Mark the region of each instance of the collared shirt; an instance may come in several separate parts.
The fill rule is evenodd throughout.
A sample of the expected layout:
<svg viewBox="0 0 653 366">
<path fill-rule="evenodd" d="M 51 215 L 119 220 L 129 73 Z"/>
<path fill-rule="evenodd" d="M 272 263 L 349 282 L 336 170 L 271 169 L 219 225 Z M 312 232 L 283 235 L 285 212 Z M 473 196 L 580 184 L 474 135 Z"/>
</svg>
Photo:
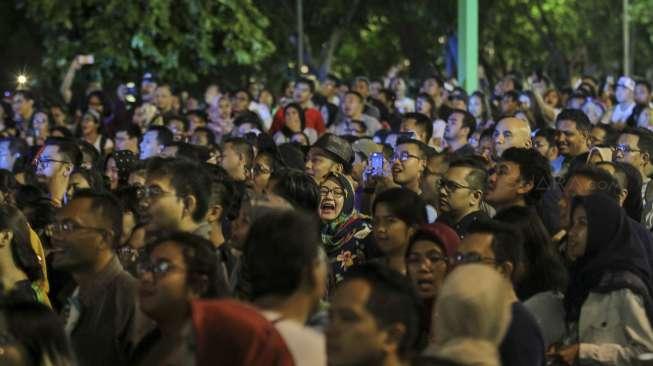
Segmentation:
<svg viewBox="0 0 653 366">
<path fill-rule="evenodd" d="M 140 311 L 137 294 L 137 281 L 123 269 L 117 257 L 114 256 L 106 267 L 91 281 L 79 284 L 74 301 L 78 303 L 79 316 L 71 328 L 70 339 L 77 356 L 80 365 L 126 365 L 135 347 L 145 334 L 153 327 L 153 323 Z"/>
<path fill-rule="evenodd" d="M 448 216 L 443 215 L 438 218 L 438 221 L 443 222 L 453 228 L 461 239 L 464 238 L 472 224 L 476 222 L 481 220 L 485 220 L 490 218 L 486 212 L 480 210 L 478 211 L 472 212 L 463 217 L 461 220 L 456 223 L 451 222 L 451 220 Z"/>
</svg>

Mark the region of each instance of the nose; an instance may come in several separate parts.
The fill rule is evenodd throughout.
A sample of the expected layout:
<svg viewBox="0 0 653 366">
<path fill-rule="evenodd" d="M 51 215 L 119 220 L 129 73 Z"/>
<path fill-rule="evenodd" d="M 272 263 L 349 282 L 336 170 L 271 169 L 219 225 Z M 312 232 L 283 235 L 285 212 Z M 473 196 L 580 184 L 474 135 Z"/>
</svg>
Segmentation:
<svg viewBox="0 0 653 366">
<path fill-rule="evenodd" d="M 499 144 L 503 143 L 503 136 L 502 134 L 498 134 L 494 139 L 495 144 Z"/>
</svg>

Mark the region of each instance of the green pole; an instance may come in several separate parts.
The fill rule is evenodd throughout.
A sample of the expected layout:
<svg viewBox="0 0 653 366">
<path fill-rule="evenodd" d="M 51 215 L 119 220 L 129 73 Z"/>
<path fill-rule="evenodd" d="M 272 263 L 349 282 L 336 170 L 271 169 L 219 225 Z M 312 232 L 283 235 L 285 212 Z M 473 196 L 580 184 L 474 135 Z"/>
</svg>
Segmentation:
<svg viewBox="0 0 653 366">
<path fill-rule="evenodd" d="M 458 0 L 458 80 L 467 92 L 470 93 L 478 89 L 478 0 Z"/>
</svg>

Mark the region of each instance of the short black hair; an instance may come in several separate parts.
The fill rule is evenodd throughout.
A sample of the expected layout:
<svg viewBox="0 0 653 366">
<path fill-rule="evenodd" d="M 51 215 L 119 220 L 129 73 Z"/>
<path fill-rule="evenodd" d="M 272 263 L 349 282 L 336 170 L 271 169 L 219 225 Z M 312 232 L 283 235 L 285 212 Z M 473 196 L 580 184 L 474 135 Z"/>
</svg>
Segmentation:
<svg viewBox="0 0 653 366">
<path fill-rule="evenodd" d="M 426 209 L 426 205 L 424 201 L 418 194 L 411 190 L 404 188 L 391 188 L 378 194 L 373 203 L 372 212 L 373 214 L 378 204 L 382 203 L 387 205 L 393 216 L 395 216 L 406 223 L 409 226 L 420 226 L 427 223 Z"/>
<path fill-rule="evenodd" d="M 535 133 L 535 137 L 542 137 L 547 141 L 550 146 L 555 146 L 556 144 L 556 140 L 555 138 L 557 133 L 555 129 L 547 127 L 548 128 L 544 128 L 540 129 Z"/>
<path fill-rule="evenodd" d="M 271 295 L 289 296 L 297 290 L 318 257 L 321 243 L 319 232 L 319 225 L 316 216 L 300 211 L 278 209 L 269 211 L 265 216 L 254 220 L 244 245 L 243 264 L 247 271 L 251 286 L 251 296 L 254 301 L 262 296 Z"/>
<path fill-rule="evenodd" d="M 602 193 L 618 201 L 620 193 L 620 188 L 618 182 L 615 177 L 614 177 L 607 172 L 594 166 L 588 165 L 580 165 L 568 173 L 565 180 L 565 183 L 575 176 L 582 176 L 592 181 L 591 187 L 592 189 L 592 193 Z"/>
<path fill-rule="evenodd" d="M 229 137 L 224 141 L 223 146 L 230 144 L 237 153 L 242 155 L 245 161 L 245 168 L 250 169 L 255 157 L 254 152 L 253 145 L 243 138 L 239 137 Z"/>
<path fill-rule="evenodd" d="M 374 317 L 380 328 L 386 328 L 398 323 L 402 324 L 406 328 L 403 336 L 398 342 L 398 354 L 401 359 L 408 359 L 420 351 L 423 343 L 420 326 L 422 322 L 423 306 L 422 302 L 408 278 L 397 272 L 377 263 L 367 263 L 362 265 L 353 267 L 345 274 L 345 279 L 341 286 L 349 281 L 360 280 L 367 282 L 371 290 L 366 307 Z"/>
<path fill-rule="evenodd" d="M 147 244 L 145 249 L 148 256 L 157 247 L 166 242 L 173 242 L 181 248 L 187 272 L 187 284 L 196 291 L 200 298 L 217 298 L 229 296 L 229 290 L 228 285 L 221 270 L 218 265 L 219 261 L 211 242 L 203 237 L 188 232 L 176 231 L 171 231 L 158 236 L 151 242 Z"/>
<path fill-rule="evenodd" d="M 260 131 L 264 131 L 263 124 L 262 120 L 256 112 L 251 111 L 247 110 L 249 111 L 244 111 L 238 114 L 234 119 L 233 123 L 236 127 L 240 126 L 244 124 L 250 124 Z"/>
<path fill-rule="evenodd" d="M 72 174 L 80 174 L 88 182 L 90 189 L 96 192 L 102 192 L 106 191 L 105 186 L 105 182 L 103 177 L 101 173 L 95 169 L 89 169 L 78 167 L 73 170 Z"/>
<path fill-rule="evenodd" d="M 118 200 L 114 196 L 109 193 L 101 192 L 95 192 L 89 189 L 83 189 L 78 191 L 77 191 L 71 202 L 78 199 L 87 199 L 91 200 L 91 209 L 93 213 L 99 217 L 102 222 L 106 223 L 110 226 L 113 233 L 112 243 L 115 249 L 120 243 L 123 227 L 123 210 Z"/>
<path fill-rule="evenodd" d="M 501 157 L 501 161 L 508 161 L 517 164 L 520 170 L 520 178 L 524 181 L 533 183 L 534 187 L 525 196 L 525 200 L 528 205 L 532 205 L 536 204 L 550 187 L 552 182 L 551 168 L 548 160 L 537 151 L 533 149 L 511 147 L 504 151 Z"/>
<path fill-rule="evenodd" d="M 184 116 L 176 114 L 169 114 L 171 115 L 166 115 L 164 118 L 164 123 L 167 128 L 169 126 L 167 125 L 173 121 L 178 121 L 182 122 L 184 130 L 184 133 L 188 131 L 190 127 L 190 124 L 187 118 Z"/>
<path fill-rule="evenodd" d="M 427 155 L 429 150 L 432 150 L 429 146 L 422 142 L 418 140 L 410 138 L 405 138 L 401 137 L 397 139 L 396 145 L 397 147 L 401 145 L 407 144 L 411 144 L 417 146 L 419 149 L 420 158 L 426 158 Z"/>
<path fill-rule="evenodd" d="M 514 101 L 517 102 L 519 102 L 519 92 L 515 90 L 511 90 L 506 92 L 505 92 L 502 97 L 503 98 L 509 97 L 510 98 Z"/>
<path fill-rule="evenodd" d="M 197 127 L 193 133 L 193 134 L 198 133 L 205 133 L 207 137 L 209 146 L 212 146 L 216 145 L 216 138 L 214 133 L 210 128 L 206 127 Z"/>
<path fill-rule="evenodd" d="M 463 116 L 462 127 L 460 128 L 468 128 L 469 132 L 467 136 L 468 139 L 475 131 L 476 129 L 476 120 L 473 115 L 469 112 L 465 110 L 461 109 L 452 109 L 449 114 L 450 115 L 456 113 L 462 114 Z"/>
<path fill-rule="evenodd" d="M 312 94 L 315 92 L 315 84 L 312 80 L 304 77 L 300 77 L 295 80 L 295 85 L 302 83 L 308 85 Z"/>
<path fill-rule="evenodd" d="M 287 200 L 293 207 L 303 209 L 309 212 L 317 212 L 320 200 L 319 188 L 314 179 L 305 172 L 300 170 L 289 168 L 282 168 L 273 172 L 271 179 L 277 182 L 273 186 L 272 192 Z"/>
<path fill-rule="evenodd" d="M 458 167 L 467 168 L 471 170 L 464 179 L 472 188 L 485 192 L 487 191 L 487 186 L 488 174 L 484 163 L 480 157 L 471 156 L 469 157 L 463 157 L 455 159 L 450 162 L 449 169 Z"/>
<path fill-rule="evenodd" d="M 478 220 L 470 226 L 467 235 L 476 233 L 491 234 L 492 238 L 491 247 L 494 253 L 496 263 L 499 264 L 506 262 L 511 262 L 516 269 L 524 260 L 524 242 L 523 235 L 512 225 L 492 219 Z"/>
<path fill-rule="evenodd" d="M 146 132 L 156 132 L 157 143 L 162 146 L 168 146 L 173 140 L 173 133 L 167 127 L 163 126 L 154 125 L 149 127 Z"/>
<path fill-rule="evenodd" d="M 348 90 L 345 94 L 345 96 L 350 94 L 356 96 L 359 100 L 361 104 L 365 104 L 365 99 L 359 92 L 352 90 Z"/>
<path fill-rule="evenodd" d="M 590 134 L 592 128 L 592 124 L 588 117 L 582 110 L 568 108 L 561 111 L 556 118 L 556 127 L 560 121 L 565 120 L 569 120 L 575 122 L 577 130 L 586 135 Z"/>
<path fill-rule="evenodd" d="M 128 124 L 123 125 L 116 129 L 116 134 L 123 131 L 126 132 L 130 139 L 131 138 L 136 138 L 140 141 L 142 137 L 142 133 L 140 128 L 137 124 L 130 123 Z"/>
<path fill-rule="evenodd" d="M 652 90 L 651 87 L 651 83 L 646 80 L 642 79 L 638 79 L 637 81 L 636 79 L 636 85 L 643 85 L 649 92 Z"/>
<path fill-rule="evenodd" d="M 229 176 L 225 169 L 219 166 L 212 165 L 208 168 L 211 180 L 209 202 L 209 206 L 219 205 L 223 207 L 221 219 L 226 218 L 229 220 L 233 220 L 238 216 L 239 204 L 237 188 L 235 183 Z"/>
<path fill-rule="evenodd" d="M 192 215 L 193 222 L 199 223 L 206 215 L 208 207 L 210 180 L 206 170 L 199 164 L 186 159 L 167 158 L 155 157 L 148 161 L 147 172 L 147 176 L 165 177 L 170 179 L 170 184 L 175 190 L 178 197 L 182 198 L 189 195 L 193 195 L 196 200 L 196 208 Z"/>
<path fill-rule="evenodd" d="M 613 126 L 609 124 L 598 123 L 594 125 L 593 124 L 592 129 L 597 128 L 598 128 L 602 129 L 605 133 L 605 140 L 603 144 L 601 145 L 606 145 L 608 146 L 613 145 L 616 141 L 618 136 L 618 132 Z M 628 129 L 628 127 L 625 128 Z"/>
<path fill-rule="evenodd" d="M 5 138 L 0 138 L 0 142 L 8 142 L 8 150 L 11 155 L 20 155 L 14 164 L 14 173 L 19 171 L 23 168 L 29 163 L 29 147 L 27 143 L 24 139 L 17 137 L 3 137 Z"/>
<path fill-rule="evenodd" d="M 93 168 L 96 168 L 98 163 L 100 159 L 100 153 L 95 147 L 95 146 L 84 140 L 78 138 L 77 143 L 80 151 L 82 155 L 82 159 L 81 163 L 85 163 L 83 162 L 86 161 L 86 157 L 90 157 L 89 161 L 90 160 Z"/>
<path fill-rule="evenodd" d="M 82 162 L 82 154 L 80 150 L 74 140 L 65 138 L 50 137 L 44 142 L 44 146 L 57 146 L 60 154 L 64 156 L 64 159 L 71 162 L 77 168 Z"/>
<path fill-rule="evenodd" d="M 25 217 L 18 208 L 8 205 L 2 205 L 0 208 L 0 230 L 7 230 L 12 232 L 13 236 L 10 244 L 12 257 L 17 267 L 23 271 L 28 278 L 32 282 L 43 279 L 43 274 L 39 260 L 31 245 L 29 225 Z"/>
<path fill-rule="evenodd" d="M 622 132 L 622 134 L 631 134 L 637 136 L 638 138 L 637 148 L 645 153 L 649 153 L 649 161 L 653 161 L 653 133 L 647 129 L 639 127 L 635 128 L 626 127 Z"/>
<path fill-rule="evenodd" d="M 416 127 L 417 127 L 426 133 L 427 144 L 431 140 L 433 133 L 433 125 L 431 120 L 425 115 L 421 113 L 410 112 L 403 115 L 402 120 L 413 119 L 415 120 Z"/>
</svg>

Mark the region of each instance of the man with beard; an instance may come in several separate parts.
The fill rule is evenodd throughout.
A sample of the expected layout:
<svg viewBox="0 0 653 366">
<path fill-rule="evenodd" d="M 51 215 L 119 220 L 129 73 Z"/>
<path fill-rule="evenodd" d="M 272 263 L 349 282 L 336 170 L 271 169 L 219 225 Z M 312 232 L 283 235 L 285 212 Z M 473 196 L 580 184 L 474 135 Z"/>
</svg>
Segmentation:
<svg viewBox="0 0 653 366">
<path fill-rule="evenodd" d="M 73 141 L 62 138 L 50 138 L 45 141 L 44 146 L 36 161 L 36 173 L 38 181 L 45 186 L 53 206 L 60 207 L 64 205 L 67 199 L 66 194 L 70 177 L 72 173 L 81 163 L 82 155 L 78 147 Z"/>
<path fill-rule="evenodd" d="M 575 166 L 585 164 L 591 143 L 591 123 L 585 113 L 577 109 L 565 109 L 560 112 L 556 119 L 556 142 L 559 152 L 564 158 L 563 164 L 558 176 L 562 177 Z"/>
</svg>

